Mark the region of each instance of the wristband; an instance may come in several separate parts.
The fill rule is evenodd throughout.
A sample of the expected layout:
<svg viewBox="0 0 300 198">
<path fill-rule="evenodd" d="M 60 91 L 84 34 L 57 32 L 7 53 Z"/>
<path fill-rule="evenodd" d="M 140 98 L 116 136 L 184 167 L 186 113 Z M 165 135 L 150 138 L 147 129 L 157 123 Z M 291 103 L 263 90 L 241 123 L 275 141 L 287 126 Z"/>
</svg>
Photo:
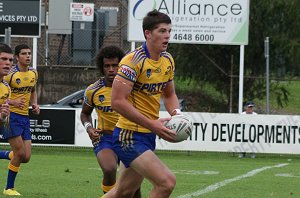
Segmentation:
<svg viewBox="0 0 300 198">
<path fill-rule="evenodd" d="M 171 112 L 171 116 L 177 115 L 182 113 L 180 109 L 175 109 Z"/>
<path fill-rule="evenodd" d="M 88 127 L 92 127 L 92 124 L 89 122 L 84 122 L 84 126 L 87 132 Z"/>
</svg>

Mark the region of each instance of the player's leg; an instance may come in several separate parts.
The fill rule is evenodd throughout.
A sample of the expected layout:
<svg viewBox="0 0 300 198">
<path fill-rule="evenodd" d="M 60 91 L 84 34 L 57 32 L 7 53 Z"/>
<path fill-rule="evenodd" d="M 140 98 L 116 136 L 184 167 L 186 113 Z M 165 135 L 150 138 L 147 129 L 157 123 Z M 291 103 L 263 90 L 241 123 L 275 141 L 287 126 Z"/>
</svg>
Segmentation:
<svg viewBox="0 0 300 198">
<path fill-rule="evenodd" d="M 17 136 L 17 137 L 8 138 L 10 139 L 8 141 L 12 149 L 14 154 L 8 166 L 8 170 L 7 183 L 5 190 L 3 192 L 4 194 L 9 195 L 20 195 L 19 193 L 14 190 L 15 180 L 17 175 L 19 171 L 20 165 L 25 155 L 25 148 L 21 136 Z"/>
<path fill-rule="evenodd" d="M 133 198 L 141 198 L 142 196 L 141 192 L 141 188 L 138 188 L 134 194 Z"/>
<path fill-rule="evenodd" d="M 120 175 L 118 179 L 115 187 L 103 197 L 114 197 L 118 198 L 123 197 L 128 198 L 134 196 L 135 192 L 139 189 L 144 177 L 131 168 L 130 167 L 130 163 L 134 160 L 145 151 L 149 149 L 149 148 L 143 144 L 145 143 L 140 141 L 141 138 L 145 138 L 147 136 L 140 135 L 140 133 L 136 133 L 133 131 L 121 129 L 116 127 L 113 134 L 113 148 L 118 157 L 121 161 L 120 166 Z M 151 135 L 149 138 L 152 143 L 156 142 L 155 141 L 155 135 Z"/>
<path fill-rule="evenodd" d="M 140 187 L 144 178 L 143 176 L 139 174 L 133 169 L 131 167 L 125 168 L 123 164 L 121 162 L 120 167 L 120 175 L 117 181 L 117 185 L 103 197 L 108 198 L 129 198 L 133 197 L 136 192 Z"/>
<path fill-rule="evenodd" d="M 0 159 L 4 159 L 11 160 L 13 156 L 13 151 L 3 150 L 1 150 L 0 153 Z"/>
<path fill-rule="evenodd" d="M 30 161 L 32 150 L 32 144 L 31 140 L 23 140 L 24 147 L 25 151 L 25 153 L 23 157 L 23 159 L 21 163 L 28 163 Z"/>
<path fill-rule="evenodd" d="M 31 133 L 30 130 L 30 121 L 28 116 L 24 116 L 22 119 L 23 132 L 22 132 L 21 136 L 22 136 L 24 148 L 25 152 L 23 157 L 21 163 L 28 163 L 31 157 L 32 149 Z"/>
<path fill-rule="evenodd" d="M 149 196 L 151 198 L 164 198 L 169 197 L 173 190 L 176 184 L 176 178 L 175 176 L 164 163 L 162 163 L 158 157 L 150 150 L 148 150 L 141 155 L 132 162 L 130 166 L 137 172 L 141 175 L 142 175 L 147 179 L 153 184 L 153 188 Z"/>
<path fill-rule="evenodd" d="M 103 149 L 97 153 L 97 160 L 102 170 L 103 174 L 103 178 L 102 182 L 101 187 L 104 193 L 106 193 L 113 188 L 116 182 L 117 162 L 117 157 L 113 150 L 111 149 Z"/>
<path fill-rule="evenodd" d="M 99 166 L 100 166 L 103 173 L 103 179 L 101 185 L 101 189 L 102 189 L 104 193 L 106 193 L 113 188 L 116 182 L 116 176 L 118 159 L 117 156 L 113 150 L 112 145 L 112 135 L 108 134 L 103 134 L 100 138 L 98 142 L 93 142 L 94 148 L 94 152 L 96 156 Z"/>
<path fill-rule="evenodd" d="M 0 153 L 0 159 L 4 159 L 11 160 L 13 156 L 13 152 L 10 150 L 1 150 Z M 5 138 L 6 134 L 7 133 L 11 133 L 7 130 L 10 130 L 4 126 L 0 126 L 0 135 L 1 133 L 4 137 L 5 139 L 6 137 Z"/>
</svg>

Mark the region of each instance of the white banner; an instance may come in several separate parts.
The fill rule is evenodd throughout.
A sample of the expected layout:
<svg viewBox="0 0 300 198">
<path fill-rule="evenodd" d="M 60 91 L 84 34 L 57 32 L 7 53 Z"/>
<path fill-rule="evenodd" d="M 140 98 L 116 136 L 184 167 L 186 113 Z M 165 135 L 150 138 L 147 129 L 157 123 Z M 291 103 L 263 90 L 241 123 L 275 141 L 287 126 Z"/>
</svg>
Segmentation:
<svg viewBox="0 0 300 198">
<path fill-rule="evenodd" d="M 237 114 L 209 113 L 185 112 L 184 114 L 192 118 L 194 125 L 194 129 L 191 137 L 189 140 L 178 143 L 171 143 L 161 139 L 157 138 L 156 143 L 156 148 L 159 150 L 171 150 L 204 151 L 236 152 L 273 153 L 300 154 L 300 116 L 280 115 L 243 115 Z M 75 143 L 76 146 L 92 146 L 88 136 L 80 121 L 80 110 L 76 110 Z M 160 112 L 160 117 L 169 117 L 168 112 Z M 96 114 L 93 112 L 93 118 L 96 118 Z"/>
<path fill-rule="evenodd" d="M 142 29 L 142 19 L 151 10 L 156 9 L 161 12 L 168 14 L 172 21 L 171 42 L 176 43 L 214 44 L 243 45 L 248 45 L 249 11 L 249 0 L 191 0 L 187 1 L 177 0 L 151 0 L 147 1 L 135 0 L 129 0 L 129 6 L 128 17 L 129 21 L 128 26 L 128 41 L 144 41 L 144 37 Z"/>
<path fill-rule="evenodd" d="M 170 143 L 163 140 L 158 141 L 157 149 L 168 150 L 183 150 L 206 151 L 242 152 L 269 153 L 287 153 L 300 154 L 300 116 L 265 115 L 249 115 L 213 113 L 185 113 L 193 119 L 194 125 L 193 134 L 189 140 L 179 143 Z M 162 116 L 167 114 L 163 113 Z"/>
</svg>

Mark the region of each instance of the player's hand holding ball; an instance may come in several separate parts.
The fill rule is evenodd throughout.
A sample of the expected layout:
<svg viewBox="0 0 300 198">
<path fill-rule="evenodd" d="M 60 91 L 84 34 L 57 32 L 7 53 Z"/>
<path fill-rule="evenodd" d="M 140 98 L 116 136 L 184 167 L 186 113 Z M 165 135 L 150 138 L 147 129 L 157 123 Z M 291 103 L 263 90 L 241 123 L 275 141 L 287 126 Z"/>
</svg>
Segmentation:
<svg viewBox="0 0 300 198">
<path fill-rule="evenodd" d="M 173 115 L 169 121 L 165 122 L 165 126 L 169 129 L 174 131 L 176 134 L 175 138 L 177 142 L 180 142 L 186 140 L 191 136 L 193 129 L 193 124 L 190 118 L 189 117 L 182 114 L 176 114 L 178 115 Z"/>
</svg>

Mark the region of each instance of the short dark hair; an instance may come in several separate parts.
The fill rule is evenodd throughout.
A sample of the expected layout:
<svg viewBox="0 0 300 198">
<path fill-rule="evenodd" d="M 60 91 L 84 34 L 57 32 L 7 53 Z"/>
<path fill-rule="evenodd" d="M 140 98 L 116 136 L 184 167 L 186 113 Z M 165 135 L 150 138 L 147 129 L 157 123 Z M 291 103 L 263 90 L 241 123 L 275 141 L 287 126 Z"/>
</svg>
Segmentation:
<svg viewBox="0 0 300 198">
<path fill-rule="evenodd" d="M 19 55 L 19 53 L 20 53 L 22 49 L 31 49 L 28 45 L 24 44 L 19 44 L 21 45 L 17 45 L 15 48 L 15 55 Z"/>
<path fill-rule="evenodd" d="M 142 27 L 143 29 L 143 33 L 146 30 L 150 30 L 150 31 L 156 28 L 158 24 L 162 23 L 171 24 L 171 20 L 169 16 L 163 13 L 158 11 L 156 9 L 147 13 L 147 14 L 143 19 L 143 23 Z"/>
<path fill-rule="evenodd" d="M 6 53 L 13 54 L 13 52 L 10 46 L 4 43 L 0 43 L 0 55 L 2 53 Z"/>
<path fill-rule="evenodd" d="M 104 74 L 104 61 L 103 63 L 104 58 L 112 59 L 117 57 L 120 62 L 122 58 L 123 58 L 125 54 L 123 50 L 120 48 L 116 46 L 108 46 L 101 48 L 96 58 L 96 64 L 98 69 L 100 70 L 101 74 Z"/>
</svg>

